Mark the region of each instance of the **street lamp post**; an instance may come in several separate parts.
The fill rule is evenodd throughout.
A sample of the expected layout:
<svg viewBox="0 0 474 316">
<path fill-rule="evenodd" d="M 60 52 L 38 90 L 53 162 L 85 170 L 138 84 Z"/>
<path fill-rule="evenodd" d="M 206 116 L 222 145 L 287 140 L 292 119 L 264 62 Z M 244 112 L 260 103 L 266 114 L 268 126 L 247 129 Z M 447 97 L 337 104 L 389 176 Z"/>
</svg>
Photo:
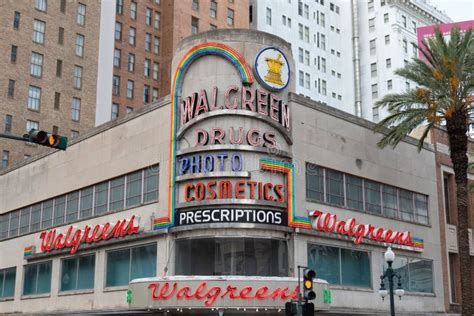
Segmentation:
<svg viewBox="0 0 474 316">
<path fill-rule="evenodd" d="M 394 291 L 393 292 L 394 282 L 394 277 L 398 278 L 397 288 L 395 293 L 400 299 L 404 295 L 404 291 L 402 287 L 401 280 L 401 275 L 397 272 L 393 270 L 392 265 L 395 259 L 395 255 L 390 246 L 388 248 L 384 255 L 385 260 L 389 266 L 384 273 L 384 274 L 380 276 L 381 281 L 379 293 L 383 300 L 389 293 L 390 297 L 390 315 L 395 316 Z M 389 288 L 388 292 L 385 288 L 384 281 L 387 277 L 389 284 Z"/>
</svg>

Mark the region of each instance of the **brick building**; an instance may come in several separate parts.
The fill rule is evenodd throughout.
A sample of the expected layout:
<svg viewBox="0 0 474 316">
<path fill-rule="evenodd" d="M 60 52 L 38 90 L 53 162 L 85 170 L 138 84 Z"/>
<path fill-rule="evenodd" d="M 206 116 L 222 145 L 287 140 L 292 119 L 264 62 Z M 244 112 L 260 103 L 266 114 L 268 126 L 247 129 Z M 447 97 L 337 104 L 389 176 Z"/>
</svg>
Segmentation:
<svg viewBox="0 0 474 316">
<path fill-rule="evenodd" d="M 448 136 L 445 129 L 436 126 L 430 133 L 430 142 L 435 146 L 435 152 L 437 175 L 439 219 L 440 227 L 441 249 L 441 257 L 443 265 L 443 280 L 444 286 L 446 311 L 451 312 L 461 312 L 461 286 L 460 263 L 458 252 L 458 241 L 457 232 L 458 218 L 456 206 L 456 186 L 454 176 L 454 172 L 450 156 Z M 473 212 L 474 198 L 474 194 L 469 194 L 469 223 L 471 239 L 471 245 L 470 249 L 471 259 L 471 278 L 474 279 L 474 262 L 472 258 L 474 252 L 472 230 L 474 227 L 474 217 Z M 468 153 L 474 152 L 474 143 L 469 141 L 468 148 Z M 468 172 L 468 182 L 474 184 L 474 175 Z"/>
<path fill-rule="evenodd" d="M 94 126 L 97 70 L 97 54 L 99 43 L 99 37 L 96 31 L 99 27 L 100 2 L 85 0 L 64 1 L 30 0 L 32 1 L 3 1 L 0 6 L 0 66 L 2 70 L 2 79 L 0 83 L 0 133 L 8 133 L 21 136 L 33 128 L 58 133 L 73 138 L 82 132 Z M 0 149 L 2 157 L 1 169 L 44 150 L 34 145 L 6 139 L 0 139 Z"/>
<path fill-rule="evenodd" d="M 185 0 L 181 1 L 165 0 L 148 0 L 144 1 L 128 0 L 102 1 L 101 32 L 100 40 L 101 46 L 101 51 L 99 59 L 99 81 L 102 85 L 97 96 L 97 108 L 96 125 L 100 124 L 124 115 L 145 104 L 156 101 L 160 97 L 170 93 L 170 69 L 174 51 L 178 42 L 184 38 L 195 33 L 224 28 L 249 28 L 248 11 L 249 0 L 236 1 L 232 0 Z M 116 14 L 110 14 L 114 9 Z M 108 40 L 114 37 L 114 41 Z"/>
</svg>

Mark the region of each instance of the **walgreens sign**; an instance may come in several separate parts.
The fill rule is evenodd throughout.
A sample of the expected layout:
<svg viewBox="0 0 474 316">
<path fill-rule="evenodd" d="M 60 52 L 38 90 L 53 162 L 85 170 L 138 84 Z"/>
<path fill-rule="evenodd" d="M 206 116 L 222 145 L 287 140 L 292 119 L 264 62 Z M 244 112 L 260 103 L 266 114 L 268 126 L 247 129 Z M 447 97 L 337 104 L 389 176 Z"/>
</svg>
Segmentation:
<svg viewBox="0 0 474 316">
<path fill-rule="evenodd" d="M 356 245 L 361 244 L 364 239 L 369 239 L 375 241 L 401 245 L 405 246 L 422 248 L 422 246 L 418 240 L 413 240 L 410 232 L 399 232 L 387 228 L 379 227 L 369 224 L 358 223 L 355 218 L 351 218 L 344 220 L 338 219 L 337 215 L 328 212 L 326 213 L 316 210 L 309 212 L 311 223 L 313 229 L 319 231 L 352 237 Z"/>
<path fill-rule="evenodd" d="M 99 224 L 94 226 L 85 225 L 82 229 L 71 225 L 65 234 L 59 232 L 55 229 L 41 232 L 40 237 L 41 241 L 41 252 L 48 252 L 65 248 L 70 249 L 70 253 L 74 255 L 81 244 L 89 244 L 130 235 L 138 234 L 140 230 L 140 226 L 137 224 L 136 217 L 134 215 L 129 219 L 118 220 L 116 223 L 106 223 L 102 225 Z"/>
</svg>

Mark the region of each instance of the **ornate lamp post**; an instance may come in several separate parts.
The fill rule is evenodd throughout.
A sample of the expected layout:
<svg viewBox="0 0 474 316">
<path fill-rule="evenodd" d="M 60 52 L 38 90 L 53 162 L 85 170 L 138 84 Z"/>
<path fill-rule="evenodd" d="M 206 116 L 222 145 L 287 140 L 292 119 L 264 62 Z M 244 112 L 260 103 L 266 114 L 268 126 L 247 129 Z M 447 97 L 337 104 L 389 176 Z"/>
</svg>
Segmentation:
<svg viewBox="0 0 474 316">
<path fill-rule="evenodd" d="M 395 294 L 401 298 L 404 294 L 404 290 L 402 289 L 401 278 L 400 274 L 392 269 L 392 265 L 395 259 L 395 255 L 390 246 L 388 248 L 384 255 L 385 260 L 389 266 L 384 273 L 384 274 L 380 276 L 381 282 L 380 286 L 379 293 L 383 300 L 389 293 L 390 297 L 390 315 L 395 316 L 394 293 L 393 289 L 394 285 L 394 277 L 398 278 L 397 288 Z M 384 279 L 387 278 L 389 283 L 389 288 L 388 292 L 385 288 Z"/>
</svg>

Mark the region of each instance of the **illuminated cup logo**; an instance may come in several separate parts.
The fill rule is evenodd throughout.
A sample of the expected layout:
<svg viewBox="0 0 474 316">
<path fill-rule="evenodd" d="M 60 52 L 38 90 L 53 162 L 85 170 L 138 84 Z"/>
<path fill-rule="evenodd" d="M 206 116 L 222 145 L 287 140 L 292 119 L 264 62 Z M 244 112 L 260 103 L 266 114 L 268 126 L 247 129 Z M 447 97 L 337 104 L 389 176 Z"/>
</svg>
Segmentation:
<svg viewBox="0 0 474 316">
<path fill-rule="evenodd" d="M 255 70 L 258 81 L 267 89 L 271 91 L 281 91 L 288 85 L 290 78 L 290 73 L 289 64 L 287 59 L 283 52 L 276 48 L 270 47 L 261 50 L 257 56 L 255 63 Z"/>
</svg>

